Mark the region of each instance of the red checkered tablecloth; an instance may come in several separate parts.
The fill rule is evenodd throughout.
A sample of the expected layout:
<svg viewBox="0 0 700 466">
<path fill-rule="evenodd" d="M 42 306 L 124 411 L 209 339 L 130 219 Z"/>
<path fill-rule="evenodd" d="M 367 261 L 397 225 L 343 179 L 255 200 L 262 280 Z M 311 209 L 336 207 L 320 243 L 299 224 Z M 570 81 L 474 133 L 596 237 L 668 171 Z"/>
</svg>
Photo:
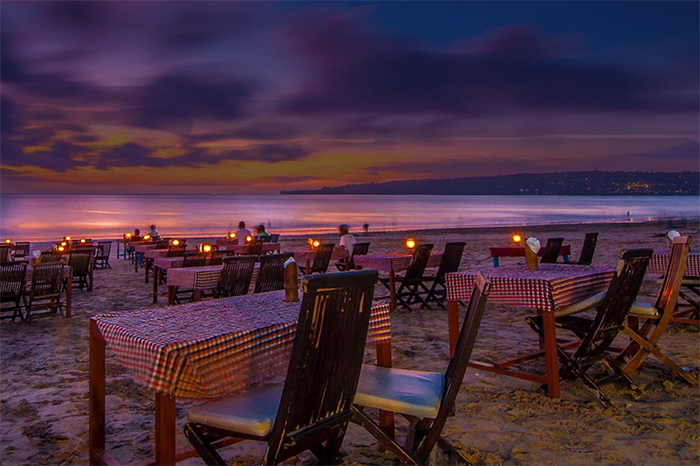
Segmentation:
<svg viewBox="0 0 700 466">
<path fill-rule="evenodd" d="M 670 258 L 670 251 L 666 250 L 664 251 L 655 251 L 647 269 L 647 273 L 656 274 L 665 274 L 667 269 Z M 688 256 L 687 261 L 685 275 L 697 277 L 700 276 L 700 252 L 696 251 L 692 251 Z"/>
<path fill-rule="evenodd" d="M 107 346 L 140 384 L 183 400 L 200 400 L 217 398 L 284 377 L 296 328 L 300 303 L 288 303 L 283 300 L 284 292 L 273 292 L 198 302 L 171 307 L 99 315 L 92 317 L 105 339 Z M 369 340 L 376 343 L 388 341 L 391 337 L 389 304 L 374 304 L 370 321 Z"/>
<path fill-rule="evenodd" d="M 400 253 L 388 253 L 384 254 L 371 254 L 354 257 L 355 266 L 360 266 L 364 269 L 378 270 L 382 272 L 401 271 L 407 269 L 411 262 L 412 254 Z M 428 261 L 428 268 L 438 267 L 442 259 L 443 253 L 432 253 Z"/>
<path fill-rule="evenodd" d="M 529 270 L 522 266 L 512 266 L 481 270 L 482 274 L 491 281 L 492 287 L 489 302 L 535 308 L 545 311 L 555 311 L 606 290 L 614 274 L 614 269 L 607 267 L 568 265 L 559 264 L 540 264 L 540 270 Z M 471 296 L 477 271 L 446 274 L 447 296 L 448 301 L 468 300 Z"/>
</svg>

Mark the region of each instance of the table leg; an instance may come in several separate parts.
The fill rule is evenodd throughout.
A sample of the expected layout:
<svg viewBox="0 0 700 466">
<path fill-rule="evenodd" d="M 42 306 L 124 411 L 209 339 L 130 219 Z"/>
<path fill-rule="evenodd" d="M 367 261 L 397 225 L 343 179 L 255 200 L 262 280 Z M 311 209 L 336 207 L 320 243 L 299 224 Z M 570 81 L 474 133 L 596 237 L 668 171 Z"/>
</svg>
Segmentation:
<svg viewBox="0 0 700 466">
<path fill-rule="evenodd" d="M 90 320 L 89 371 L 89 459 L 91 464 L 97 464 L 101 463 L 101 454 L 105 449 L 105 346 L 105 342 L 104 338 L 99 330 L 95 321 Z"/>
<path fill-rule="evenodd" d="M 134 272 L 136 273 L 138 272 L 138 268 L 139 254 L 138 252 L 134 251 Z"/>
<path fill-rule="evenodd" d="M 563 259 L 564 263 L 569 263 L 570 260 L 568 255 L 563 255 Z"/>
<path fill-rule="evenodd" d="M 146 257 L 144 257 L 144 264 L 143 264 L 145 272 L 145 283 L 148 284 L 149 282 L 149 263 L 150 259 Z"/>
<path fill-rule="evenodd" d="M 158 268 L 154 266 L 153 271 L 153 288 L 152 301 L 155 305 L 158 301 L 158 297 L 157 299 L 158 291 L 158 283 L 160 279 L 159 268 Z"/>
<path fill-rule="evenodd" d="M 168 305 L 173 305 L 175 304 L 175 300 L 177 287 L 169 285 L 168 286 Z"/>
<path fill-rule="evenodd" d="M 377 353 L 376 365 L 382 367 L 392 367 L 391 340 L 388 341 L 376 344 L 376 355 Z M 389 411 L 385 411 L 379 410 L 379 423 L 384 432 L 392 438 L 394 437 L 394 413 Z"/>
<path fill-rule="evenodd" d="M 390 311 L 393 312 L 396 310 L 396 279 L 395 272 L 392 266 L 390 273 L 389 279 L 390 289 Z"/>
<path fill-rule="evenodd" d="M 65 318 L 72 318 L 72 289 L 73 285 L 72 280 L 72 274 L 66 279 L 66 295 Z"/>
<path fill-rule="evenodd" d="M 199 301 L 202 299 L 203 291 L 199 289 L 195 289 L 193 292 L 193 301 Z"/>
<path fill-rule="evenodd" d="M 495 267 L 499 267 L 499 257 L 493 257 L 493 266 Z"/>
<path fill-rule="evenodd" d="M 449 338 L 450 355 L 453 355 L 456 347 L 459 336 L 460 331 L 459 320 L 459 305 L 458 301 L 447 301 L 448 322 Z"/>
<path fill-rule="evenodd" d="M 559 363 L 556 344 L 556 336 L 555 317 L 553 312 L 540 312 L 543 323 L 544 342 L 543 340 L 545 354 L 547 387 L 547 393 L 550 398 L 560 398 L 560 392 Z"/>
<path fill-rule="evenodd" d="M 175 399 L 168 395 L 161 392 L 156 392 L 156 399 L 155 428 L 156 432 L 155 441 L 155 463 L 158 465 L 175 465 L 176 451 L 176 420 Z"/>
</svg>

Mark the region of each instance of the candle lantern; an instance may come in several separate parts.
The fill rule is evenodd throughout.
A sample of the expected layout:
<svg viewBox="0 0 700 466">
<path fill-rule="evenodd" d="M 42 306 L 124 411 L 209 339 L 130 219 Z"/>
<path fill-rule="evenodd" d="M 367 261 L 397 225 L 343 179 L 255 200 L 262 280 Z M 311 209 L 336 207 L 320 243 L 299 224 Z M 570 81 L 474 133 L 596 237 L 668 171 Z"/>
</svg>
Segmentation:
<svg viewBox="0 0 700 466">
<path fill-rule="evenodd" d="M 253 241 L 253 237 L 249 235 L 247 236 L 246 236 L 245 240 L 246 244 L 248 244 L 252 242 Z"/>
<path fill-rule="evenodd" d="M 416 247 L 416 243 L 415 239 L 411 238 L 408 238 L 406 241 L 406 247 L 409 249 L 413 249 Z"/>
<path fill-rule="evenodd" d="M 60 246 L 64 247 L 68 244 L 67 243 L 66 241 L 62 241 L 60 244 Z"/>
<path fill-rule="evenodd" d="M 86 239 L 80 239 L 80 243 L 84 244 L 85 242 L 86 244 Z"/>
<path fill-rule="evenodd" d="M 71 236 L 64 236 L 64 241 L 69 241 L 71 240 Z"/>
<path fill-rule="evenodd" d="M 229 231 L 227 236 L 228 236 L 229 239 L 235 239 L 236 237 L 236 233 L 234 232 Z"/>
<path fill-rule="evenodd" d="M 174 239 L 171 241 L 171 245 L 176 246 L 177 246 L 181 243 L 180 242 L 178 239 Z"/>
<path fill-rule="evenodd" d="M 58 249 L 59 252 L 63 252 L 65 249 L 65 247 L 61 245 L 59 245 L 57 249 Z"/>
<path fill-rule="evenodd" d="M 143 236 L 143 239 L 146 240 L 150 240 L 151 238 L 152 237 L 148 234 L 147 234 Z"/>
<path fill-rule="evenodd" d="M 513 242 L 517 244 L 521 243 L 522 242 L 522 238 L 521 235 L 517 234 L 513 234 L 512 237 Z"/>
<path fill-rule="evenodd" d="M 314 240 L 313 242 L 313 246 L 314 248 L 318 248 L 320 245 L 321 244 L 319 240 Z"/>
<path fill-rule="evenodd" d="M 124 239 L 129 240 L 131 240 L 132 236 L 132 234 L 128 233 L 126 233 L 123 235 Z"/>
<path fill-rule="evenodd" d="M 8 237 L 5 241 L 6 244 L 11 244 L 12 242 L 13 241 L 9 238 Z"/>
</svg>

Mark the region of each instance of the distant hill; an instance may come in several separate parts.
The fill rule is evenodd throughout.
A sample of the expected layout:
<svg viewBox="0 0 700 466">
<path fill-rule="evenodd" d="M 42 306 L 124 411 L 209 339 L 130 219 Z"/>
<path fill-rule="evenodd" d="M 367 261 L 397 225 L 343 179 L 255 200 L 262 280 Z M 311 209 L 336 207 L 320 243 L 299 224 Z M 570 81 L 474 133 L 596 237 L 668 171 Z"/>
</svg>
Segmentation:
<svg viewBox="0 0 700 466">
<path fill-rule="evenodd" d="M 420 195 L 607 195 L 611 196 L 620 195 L 700 195 L 700 172 L 645 172 L 599 171 L 580 171 L 568 172 L 470 177 L 447 179 L 428 179 L 345 185 L 337 187 L 326 187 L 314 190 L 281 191 L 281 194 L 329 194 Z"/>
</svg>

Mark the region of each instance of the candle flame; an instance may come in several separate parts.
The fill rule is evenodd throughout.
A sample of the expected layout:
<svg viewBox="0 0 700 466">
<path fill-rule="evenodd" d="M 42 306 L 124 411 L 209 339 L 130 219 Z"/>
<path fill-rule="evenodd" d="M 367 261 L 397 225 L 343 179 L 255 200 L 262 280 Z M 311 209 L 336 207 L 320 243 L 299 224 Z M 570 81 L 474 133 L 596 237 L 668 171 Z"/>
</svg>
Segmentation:
<svg viewBox="0 0 700 466">
<path fill-rule="evenodd" d="M 406 247 L 410 249 L 411 249 L 415 248 L 416 244 L 416 241 L 412 238 L 410 238 L 406 240 Z"/>
<path fill-rule="evenodd" d="M 179 245 L 179 240 L 175 239 L 172 241 L 172 245 L 176 246 Z"/>
<path fill-rule="evenodd" d="M 11 242 L 12 242 L 10 238 L 8 238 L 4 241 L 6 242 L 4 243 L 11 244 Z"/>
<path fill-rule="evenodd" d="M 152 237 L 148 234 L 147 234 L 143 236 L 144 240 L 148 240 Z"/>
<path fill-rule="evenodd" d="M 314 240 L 313 242 L 313 246 L 314 248 L 319 247 L 321 243 L 320 242 L 319 240 Z"/>
<path fill-rule="evenodd" d="M 58 251 L 62 251 L 60 252 L 64 251 L 65 248 L 63 246 L 59 246 L 58 249 Z"/>
<path fill-rule="evenodd" d="M 64 241 L 60 243 L 61 246 L 65 246 L 68 244 L 66 243 L 68 242 Z"/>
<path fill-rule="evenodd" d="M 251 237 L 253 236 L 246 236 L 245 240 L 247 244 L 248 243 L 251 242 L 253 238 Z"/>
<path fill-rule="evenodd" d="M 203 251 L 206 252 L 211 252 L 213 246 L 206 244 L 204 245 L 203 246 Z"/>
<path fill-rule="evenodd" d="M 236 233 L 230 232 L 228 236 L 233 239 L 234 238 L 236 238 Z"/>
<path fill-rule="evenodd" d="M 84 239 L 80 239 L 80 243 L 84 243 L 87 241 Z"/>
<path fill-rule="evenodd" d="M 522 238 L 521 235 L 517 234 L 514 234 L 512 237 L 513 242 L 518 243 L 522 242 Z"/>
</svg>

